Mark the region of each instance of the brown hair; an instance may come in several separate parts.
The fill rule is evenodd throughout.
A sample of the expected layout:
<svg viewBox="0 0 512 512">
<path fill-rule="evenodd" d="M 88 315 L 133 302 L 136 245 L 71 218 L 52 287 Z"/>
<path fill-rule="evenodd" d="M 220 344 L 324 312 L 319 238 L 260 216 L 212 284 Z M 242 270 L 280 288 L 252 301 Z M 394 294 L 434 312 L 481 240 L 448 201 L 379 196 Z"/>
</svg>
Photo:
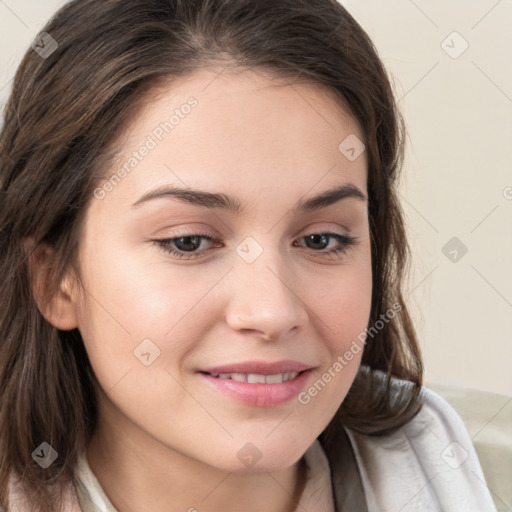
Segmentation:
<svg viewBox="0 0 512 512">
<path fill-rule="evenodd" d="M 367 435 L 383 435 L 401 427 L 417 413 L 421 404 L 422 363 L 414 330 L 402 297 L 401 285 L 409 252 L 396 187 L 404 151 L 404 124 L 395 102 L 389 80 L 370 38 L 336 0 L 74 0 L 62 7 L 44 29 L 59 45 L 51 54 L 42 56 L 30 48 L 19 66 L 5 111 L 0 143 L 0 356 L 0 504 L 7 505 L 7 486 L 11 472 L 22 480 L 33 510 L 51 511 L 60 509 L 60 491 L 75 479 L 73 473 L 79 453 L 83 452 L 95 426 L 97 412 L 93 383 L 95 377 L 78 330 L 61 331 L 49 324 L 38 310 L 33 294 L 24 241 L 30 239 L 53 249 L 48 296 L 57 288 L 65 269 L 75 262 L 84 215 L 99 177 L 105 172 L 113 141 L 129 121 L 139 100 L 163 78 L 176 79 L 215 63 L 271 70 L 278 76 L 304 77 L 333 91 L 359 124 L 364 135 L 368 165 L 368 209 L 372 247 L 373 292 L 369 327 L 374 325 L 396 302 L 402 306 L 393 320 L 386 323 L 365 346 L 361 369 L 340 409 L 319 439 L 328 442 L 343 426 Z M 46 440 L 60 456 L 45 470 L 31 458 L 32 451 Z M 399 398 L 391 394 L 390 376 L 411 381 Z M 388 377 L 383 386 L 374 377 L 379 369 Z"/>
</svg>

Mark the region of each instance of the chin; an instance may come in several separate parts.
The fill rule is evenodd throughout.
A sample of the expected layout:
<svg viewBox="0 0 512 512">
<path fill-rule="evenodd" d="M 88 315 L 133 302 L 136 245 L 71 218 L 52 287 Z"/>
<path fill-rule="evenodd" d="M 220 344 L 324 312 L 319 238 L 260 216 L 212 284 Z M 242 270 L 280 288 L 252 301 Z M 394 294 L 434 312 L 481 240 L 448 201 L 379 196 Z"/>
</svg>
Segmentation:
<svg viewBox="0 0 512 512">
<path fill-rule="evenodd" d="M 226 453 L 232 452 L 231 448 L 223 449 L 213 457 L 212 465 L 222 470 L 242 474 L 250 474 L 266 472 L 278 472 L 289 468 L 299 461 L 314 440 L 310 442 L 306 442 L 298 444 L 296 440 L 290 438 L 286 439 L 276 436 L 275 440 L 266 439 L 244 442 L 241 443 L 237 442 L 232 443 L 235 457 L 226 457 Z"/>
</svg>

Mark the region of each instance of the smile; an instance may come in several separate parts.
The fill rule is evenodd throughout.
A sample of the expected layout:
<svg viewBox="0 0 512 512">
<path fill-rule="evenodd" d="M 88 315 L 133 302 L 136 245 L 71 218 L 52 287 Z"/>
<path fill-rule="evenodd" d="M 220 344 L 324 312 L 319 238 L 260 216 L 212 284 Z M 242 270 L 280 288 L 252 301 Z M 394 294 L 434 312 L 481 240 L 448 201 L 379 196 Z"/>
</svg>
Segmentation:
<svg viewBox="0 0 512 512">
<path fill-rule="evenodd" d="M 290 372 L 286 373 L 280 373 L 272 375 L 253 374 L 231 373 L 209 374 L 216 378 L 223 379 L 229 379 L 240 382 L 246 382 L 252 384 L 264 383 L 271 384 L 275 384 L 285 382 L 293 379 L 297 376 L 299 372 Z"/>
<path fill-rule="evenodd" d="M 260 407 L 273 407 L 281 405 L 294 399 L 304 388 L 312 375 L 313 369 L 306 370 L 271 374 L 266 375 L 255 373 L 219 373 L 201 372 L 197 373 L 205 384 L 225 396 L 235 400 L 245 405 Z"/>
</svg>

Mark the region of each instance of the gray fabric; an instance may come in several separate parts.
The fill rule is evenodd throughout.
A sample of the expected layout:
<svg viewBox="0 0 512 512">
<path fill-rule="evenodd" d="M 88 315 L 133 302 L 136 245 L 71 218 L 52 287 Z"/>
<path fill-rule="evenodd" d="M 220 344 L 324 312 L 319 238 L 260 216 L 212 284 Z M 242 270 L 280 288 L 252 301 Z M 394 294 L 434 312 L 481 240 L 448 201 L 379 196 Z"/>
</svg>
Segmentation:
<svg viewBox="0 0 512 512">
<path fill-rule="evenodd" d="M 508 396 L 489 392 L 469 389 L 436 383 L 429 383 L 428 387 L 434 390 L 453 406 L 464 422 L 477 452 L 490 492 L 499 512 L 512 512 L 512 396 Z"/>
<path fill-rule="evenodd" d="M 368 510 L 361 479 L 352 446 L 344 428 L 335 439 L 331 439 L 324 447 L 324 451 L 328 459 L 331 475 L 332 490 L 334 499 L 336 512 L 368 512 Z"/>
</svg>

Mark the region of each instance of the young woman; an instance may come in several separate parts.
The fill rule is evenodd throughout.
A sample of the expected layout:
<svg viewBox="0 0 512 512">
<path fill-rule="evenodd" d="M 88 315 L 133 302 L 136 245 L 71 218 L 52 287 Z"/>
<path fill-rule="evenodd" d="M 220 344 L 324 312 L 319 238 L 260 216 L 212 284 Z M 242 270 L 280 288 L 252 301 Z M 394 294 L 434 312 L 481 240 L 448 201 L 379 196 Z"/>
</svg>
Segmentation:
<svg viewBox="0 0 512 512">
<path fill-rule="evenodd" d="M 200 511 L 330 512 L 339 511 L 495 511 L 477 456 L 462 421 L 441 397 L 422 386 L 422 366 L 419 348 L 401 291 L 408 253 L 396 187 L 403 156 L 404 129 L 385 70 L 367 34 L 335 0 L 75 0 L 65 5 L 46 26 L 19 67 L 5 112 L 0 142 L 0 302 L 0 503 L 11 511 Z"/>
</svg>

